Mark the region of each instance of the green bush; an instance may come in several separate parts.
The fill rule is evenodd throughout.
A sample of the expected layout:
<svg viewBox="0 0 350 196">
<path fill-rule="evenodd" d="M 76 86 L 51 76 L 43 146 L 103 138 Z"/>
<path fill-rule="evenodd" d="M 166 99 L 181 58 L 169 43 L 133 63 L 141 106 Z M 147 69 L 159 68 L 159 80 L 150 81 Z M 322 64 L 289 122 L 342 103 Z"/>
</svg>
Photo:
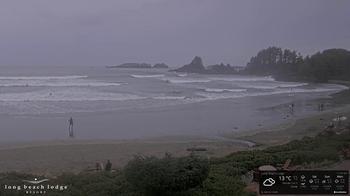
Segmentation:
<svg viewBox="0 0 350 196">
<path fill-rule="evenodd" d="M 154 195 L 161 195 L 175 193 L 180 193 L 202 185 L 203 181 L 207 178 L 209 171 L 209 164 L 208 160 L 200 157 L 191 155 L 192 156 L 175 158 L 168 155 L 163 158 L 137 156 L 131 161 L 127 165 L 124 170 L 124 173 L 127 181 L 131 184 L 138 190 L 145 194 Z"/>
</svg>

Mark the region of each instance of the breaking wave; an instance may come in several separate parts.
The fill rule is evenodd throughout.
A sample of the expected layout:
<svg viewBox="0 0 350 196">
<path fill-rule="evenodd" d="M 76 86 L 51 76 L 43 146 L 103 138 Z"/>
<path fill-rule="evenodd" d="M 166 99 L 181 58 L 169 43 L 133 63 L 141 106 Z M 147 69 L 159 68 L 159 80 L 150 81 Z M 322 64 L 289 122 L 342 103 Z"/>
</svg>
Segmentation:
<svg viewBox="0 0 350 196">
<path fill-rule="evenodd" d="M 160 74 L 148 75 L 133 75 L 135 74 L 131 75 L 131 77 L 136 78 L 159 78 L 164 77 L 164 74 Z"/>
<path fill-rule="evenodd" d="M 5 76 L 7 77 L 2 76 L 1 78 L 0 76 L 0 87 L 82 87 L 87 86 L 96 87 L 113 86 L 117 86 L 121 85 L 121 83 L 97 81 L 86 79 L 89 76 L 30 76 L 32 77 L 22 76 L 19 77 L 15 76 Z"/>
<path fill-rule="evenodd" d="M 282 89 L 273 91 L 263 92 L 235 92 L 237 93 L 229 92 L 220 93 L 206 92 L 202 92 L 196 93 L 197 95 L 202 97 L 203 100 L 215 100 L 219 99 L 238 98 L 247 97 L 262 96 L 293 93 L 311 93 L 330 92 L 334 92 L 342 90 L 347 87 L 340 85 L 329 85 L 325 87 L 324 87 L 308 89 L 306 88 L 301 88 L 293 89 L 293 92 L 288 89 Z"/>
<path fill-rule="evenodd" d="M 0 76 L 0 80 L 58 80 L 75 79 L 79 79 L 88 78 L 88 76 L 84 75 L 72 75 L 70 76 Z"/>
<path fill-rule="evenodd" d="M 240 82 L 240 81 L 243 82 L 247 82 L 264 81 L 275 81 L 271 76 L 265 77 L 250 77 L 252 76 L 247 77 L 241 76 L 230 77 L 224 76 L 226 77 L 210 77 L 211 80 L 217 80 L 233 82 L 235 81 Z"/>
<path fill-rule="evenodd" d="M 204 88 L 206 89 L 202 89 L 206 92 L 212 92 L 216 93 L 229 92 L 245 92 L 248 90 L 246 89 L 227 89 L 211 88 Z"/>
<path fill-rule="evenodd" d="M 56 90 L 58 89 L 44 90 L 28 92 L 0 94 L 0 101 L 22 102 L 31 101 L 119 101 L 132 100 L 143 99 L 144 97 L 132 94 L 125 93 L 103 92 L 95 90 L 86 89 L 80 88 L 72 88 L 68 89 L 62 89 Z"/>
<path fill-rule="evenodd" d="M 191 78 L 177 79 L 171 79 L 167 78 L 169 79 L 165 79 L 163 80 L 169 83 L 177 84 L 190 83 L 206 83 L 212 81 L 209 79 L 197 79 L 193 78 L 189 79 Z"/>
<path fill-rule="evenodd" d="M 270 84 L 263 84 L 265 85 L 257 84 L 239 84 L 238 86 L 247 88 L 262 89 L 269 89 L 286 88 L 293 88 L 300 87 L 308 85 L 308 83 L 288 83 L 284 84 L 276 83 L 272 83 Z"/>
</svg>

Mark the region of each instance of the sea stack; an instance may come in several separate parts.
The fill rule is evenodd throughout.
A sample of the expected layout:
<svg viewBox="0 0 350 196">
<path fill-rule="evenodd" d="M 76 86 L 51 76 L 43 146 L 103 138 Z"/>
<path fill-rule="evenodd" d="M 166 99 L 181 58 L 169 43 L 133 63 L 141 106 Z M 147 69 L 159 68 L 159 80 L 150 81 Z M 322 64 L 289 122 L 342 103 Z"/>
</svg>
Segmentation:
<svg viewBox="0 0 350 196">
<path fill-rule="evenodd" d="M 195 73 L 203 73 L 205 72 L 205 68 L 202 61 L 201 57 L 195 56 L 191 63 L 183 66 L 177 69 L 173 70 L 174 71 L 180 72 Z"/>
</svg>

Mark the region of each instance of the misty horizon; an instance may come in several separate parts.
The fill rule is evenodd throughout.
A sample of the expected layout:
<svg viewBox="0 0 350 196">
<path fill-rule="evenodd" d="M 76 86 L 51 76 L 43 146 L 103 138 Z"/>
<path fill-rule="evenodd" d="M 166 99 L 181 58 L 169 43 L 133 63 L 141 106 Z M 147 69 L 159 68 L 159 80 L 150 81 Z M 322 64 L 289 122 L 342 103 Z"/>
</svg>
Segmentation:
<svg viewBox="0 0 350 196">
<path fill-rule="evenodd" d="M 208 0 L 200 1 L 196 0 L 186 1 L 164 1 L 156 0 L 142 1 L 138 0 L 130 1 L 84 1 L 80 0 L 48 2 L 40 0 L 26 1 L 11 1 L 0 2 L 0 23 L 2 30 L 0 37 L 2 41 L 0 48 L 0 65 L 96 65 L 101 66 L 116 65 L 128 62 L 165 63 L 173 67 L 181 66 L 190 62 L 194 56 L 201 56 L 206 66 L 218 63 L 230 64 L 234 66 L 245 66 L 249 59 L 261 49 L 271 46 L 276 46 L 296 50 L 304 55 L 309 55 L 321 50 L 332 48 L 350 48 L 349 1 L 291 1 L 287 2 L 269 1 L 212 1 Z"/>
</svg>

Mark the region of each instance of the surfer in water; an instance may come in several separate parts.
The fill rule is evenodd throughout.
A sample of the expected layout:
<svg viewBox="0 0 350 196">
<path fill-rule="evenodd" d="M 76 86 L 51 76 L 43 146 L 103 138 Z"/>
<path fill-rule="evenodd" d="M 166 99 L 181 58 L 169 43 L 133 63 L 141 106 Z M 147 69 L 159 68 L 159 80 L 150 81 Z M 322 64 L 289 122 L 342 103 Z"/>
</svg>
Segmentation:
<svg viewBox="0 0 350 196">
<path fill-rule="evenodd" d="M 293 88 L 290 88 L 290 92 L 289 96 L 294 96 L 294 93 Z"/>
<path fill-rule="evenodd" d="M 72 117 L 68 120 L 69 124 L 69 136 L 70 138 L 74 138 L 73 125 L 73 118 Z"/>
</svg>

